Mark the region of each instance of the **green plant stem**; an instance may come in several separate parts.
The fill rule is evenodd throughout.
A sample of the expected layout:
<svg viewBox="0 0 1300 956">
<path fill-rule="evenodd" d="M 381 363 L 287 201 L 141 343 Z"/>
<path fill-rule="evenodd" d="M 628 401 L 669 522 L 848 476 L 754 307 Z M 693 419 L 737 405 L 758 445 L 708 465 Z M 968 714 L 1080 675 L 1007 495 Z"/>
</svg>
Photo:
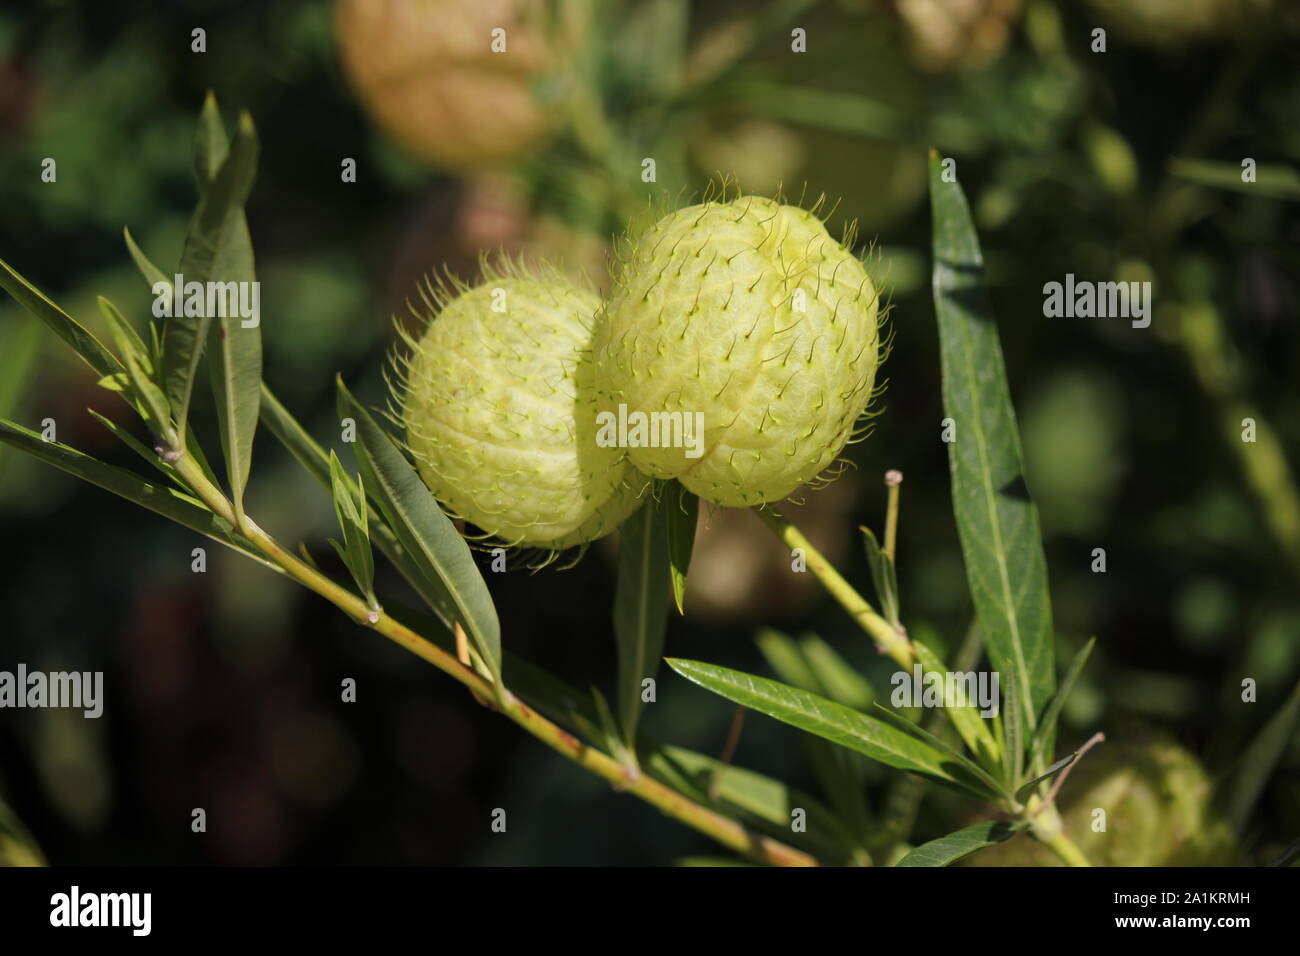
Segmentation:
<svg viewBox="0 0 1300 956">
<path fill-rule="evenodd" d="M 1030 831 L 1036 839 L 1054 851 L 1067 866 L 1076 867 L 1092 867 L 1091 863 L 1065 831 L 1063 822 L 1054 805 L 1049 804 L 1032 817 Z"/>
<path fill-rule="evenodd" d="M 375 612 L 364 599 L 352 593 L 291 554 L 247 516 L 237 523 L 234 508 L 221 491 L 209 481 L 188 452 L 175 461 L 176 469 L 203 502 L 219 516 L 240 528 L 249 542 L 290 577 L 337 606 L 358 623 L 371 628 L 443 671 L 483 699 L 494 701 L 498 710 L 543 743 L 614 785 L 617 789 L 633 794 L 677 820 L 713 838 L 721 844 L 757 861 L 780 866 L 817 866 L 817 861 L 806 853 L 748 829 L 741 824 L 692 801 L 644 774 L 631 778 L 622 764 L 600 751 L 591 748 L 526 705 L 507 690 L 493 685 L 470 667 L 381 611 Z"/>
<path fill-rule="evenodd" d="M 915 653 L 905 634 L 882 617 L 838 572 L 795 526 L 785 519 L 768 504 L 754 509 L 760 518 L 788 548 L 802 550 L 808 568 L 821 582 L 826 589 L 867 633 L 882 652 L 887 654 L 905 669 L 910 669 L 916 661 Z"/>
</svg>

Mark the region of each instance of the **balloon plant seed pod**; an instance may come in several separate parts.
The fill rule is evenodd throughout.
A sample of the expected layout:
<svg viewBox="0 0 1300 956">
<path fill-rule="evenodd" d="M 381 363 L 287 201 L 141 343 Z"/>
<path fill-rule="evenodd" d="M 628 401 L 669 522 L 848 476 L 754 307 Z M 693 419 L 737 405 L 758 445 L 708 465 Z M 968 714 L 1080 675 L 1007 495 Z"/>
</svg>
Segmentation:
<svg viewBox="0 0 1300 956">
<path fill-rule="evenodd" d="M 399 417 L 406 430 L 406 443 L 427 486 L 450 513 L 469 522 L 504 544 L 559 550 L 586 543 L 612 531 L 640 505 L 639 493 L 649 483 L 634 474 L 620 449 L 601 447 L 595 440 L 595 398 L 590 343 L 599 297 L 552 272 L 534 276 L 518 264 L 507 261 L 498 266 L 484 264 L 484 283 L 471 288 L 455 279 L 424 283 L 420 295 L 428 310 L 426 326 L 418 337 L 402 331 L 410 353 L 397 360 Z"/>
<path fill-rule="evenodd" d="M 553 57 L 547 31 L 554 12 L 548 0 L 336 0 L 336 18 L 343 71 L 377 124 L 411 153 L 454 171 L 471 172 L 515 161 L 545 142 L 556 120 L 534 91 L 550 75 Z"/>
<path fill-rule="evenodd" d="M 1173 741 L 1162 736 L 1141 736 L 1104 744 L 1083 760 L 1063 791 L 1060 810 L 1066 828 L 1088 859 L 1098 866 L 1152 867 L 1157 866 L 1232 866 L 1240 864 L 1232 827 L 1214 802 L 1212 781 L 1196 757 Z M 1049 848 L 1035 841 L 1017 839 L 976 855 L 968 866 L 1050 866 L 1060 864 Z"/>
<path fill-rule="evenodd" d="M 746 194 L 731 201 L 708 201 L 666 215 L 628 244 L 615 268 L 615 289 L 597 321 L 594 349 L 601 412 L 620 421 L 620 436 L 635 467 L 656 478 L 675 478 L 700 497 L 724 506 L 751 506 L 782 499 L 823 474 L 854 436 L 871 397 L 881 355 L 879 294 L 861 261 L 850 251 L 852 235 L 837 243 L 813 211 Z M 702 441 L 676 441 L 677 433 L 689 434 L 697 423 L 703 430 Z"/>
</svg>

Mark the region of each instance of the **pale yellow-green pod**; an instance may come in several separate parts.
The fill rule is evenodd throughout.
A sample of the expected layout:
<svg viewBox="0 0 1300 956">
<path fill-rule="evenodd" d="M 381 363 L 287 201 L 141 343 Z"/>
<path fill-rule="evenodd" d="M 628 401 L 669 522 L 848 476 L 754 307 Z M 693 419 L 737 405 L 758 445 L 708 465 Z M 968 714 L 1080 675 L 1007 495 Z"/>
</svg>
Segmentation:
<svg viewBox="0 0 1300 956">
<path fill-rule="evenodd" d="M 448 512 L 473 523 L 493 538 L 507 544 L 558 550 L 590 541 L 614 530 L 638 505 L 647 482 L 629 467 L 621 449 L 600 447 L 595 440 L 595 397 L 590 346 L 594 317 L 600 303 L 596 294 L 552 273 L 538 278 L 513 265 L 491 270 L 481 286 L 424 289 L 431 320 L 419 338 L 407 337 L 411 352 L 398 366 L 405 386 L 399 399 L 408 447 L 426 484 Z"/>
<path fill-rule="evenodd" d="M 637 469 L 656 478 L 675 478 L 702 498 L 725 506 L 748 506 L 778 500 L 821 475 L 840 455 L 870 401 L 880 358 L 879 295 L 859 258 L 829 235 L 815 213 L 768 199 L 745 195 L 729 202 L 704 202 L 666 215 L 633 241 L 615 271 L 615 289 L 598 319 L 594 343 L 597 388 L 603 421 L 618 420 L 617 436 Z M 702 442 L 691 430 L 702 424 Z"/>
</svg>

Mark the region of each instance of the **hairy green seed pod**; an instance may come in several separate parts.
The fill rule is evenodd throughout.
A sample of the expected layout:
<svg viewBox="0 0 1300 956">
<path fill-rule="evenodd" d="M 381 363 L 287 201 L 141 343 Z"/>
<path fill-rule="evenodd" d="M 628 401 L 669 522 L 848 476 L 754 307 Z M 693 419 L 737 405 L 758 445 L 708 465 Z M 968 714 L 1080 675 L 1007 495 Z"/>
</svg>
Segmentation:
<svg viewBox="0 0 1300 956">
<path fill-rule="evenodd" d="M 590 343 L 599 297 L 554 274 L 539 279 L 510 264 L 502 270 L 488 268 L 485 283 L 470 289 L 456 282 L 450 289 L 427 284 L 421 292 L 432 315 L 419 341 L 405 335 L 411 353 L 398 367 L 405 386 L 400 402 L 409 448 L 428 487 L 447 509 L 504 543 L 558 550 L 593 540 L 615 529 L 639 504 L 640 483 L 619 449 L 599 447 L 595 440 L 595 407 Z"/>
<path fill-rule="evenodd" d="M 615 274 L 616 288 L 597 324 L 594 348 L 602 412 L 636 424 L 639 412 L 647 428 L 620 428 L 619 435 L 637 469 L 658 478 L 675 478 L 700 497 L 727 506 L 748 506 L 781 499 L 821 474 L 842 453 L 870 399 L 880 356 L 878 294 L 861 261 L 829 235 L 815 213 L 767 199 L 744 195 L 730 202 L 708 202 L 679 210 L 659 220 L 635 241 Z M 679 420 L 688 434 L 694 422 L 703 422 L 703 443 L 674 442 Z"/>
</svg>

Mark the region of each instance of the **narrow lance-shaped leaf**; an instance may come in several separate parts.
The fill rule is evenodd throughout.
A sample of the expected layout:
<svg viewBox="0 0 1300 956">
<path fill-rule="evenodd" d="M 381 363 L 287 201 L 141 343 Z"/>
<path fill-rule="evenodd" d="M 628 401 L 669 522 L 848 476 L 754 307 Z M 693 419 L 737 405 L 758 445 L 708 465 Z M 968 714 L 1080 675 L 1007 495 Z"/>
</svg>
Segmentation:
<svg viewBox="0 0 1300 956">
<path fill-rule="evenodd" d="M 1075 751 L 1057 760 L 1043 772 L 1022 785 L 1015 795 L 1017 801 L 1024 801 L 1036 786 L 1058 775 L 1077 759 L 1079 751 Z"/>
<path fill-rule="evenodd" d="M 1024 482 L 1021 449 L 996 324 L 985 299 L 982 256 L 963 192 L 956 181 L 945 181 L 944 163 L 932 152 L 930 162 L 934 265 L 933 290 L 940 337 L 944 410 L 955 426 L 954 440 L 949 444 L 950 471 L 955 515 L 977 618 L 992 664 L 1004 676 L 1014 672 L 1017 682 L 1007 691 L 1015 697 L 1026 731 L 1021 744 L 1027 744 L 1054 689 L 1053 636 L 1046 567 L 1036 510 Z M 1050 751 L 1053 738 L 1047 733 L 1045 750 Z"/>
<path fill-rule="evenodd" d="M 358 443 L 358 459 L 364 484 L 402 546 L 421 573 L 416 589 L 435 611 L 462 624 L 495 681 L 500 682 L 501 666 L 500 625 L 491 596 L 466 543 L 390 436 L 353 397 L 338 379 L 339 415 L 355 420 Z"/>
<path fill-rule="evenodd" d="M 174 289 L 174 276 L 169 278 L 149 260 L 127 232 L 128 249 L 154 294 L 165 306 L 161 333 L 164 390 L 176 411 L 179 435 L 184 436 L 187 430 L 189 407 L 211 319 L 206 307 L 206 293 L 202 298 L 202 307 L 194 314 L 187 314 L 185 288 Z M 195 167 L 199 200 L 187 230 L 178 267 L 181 282 L 207 282 L 211 277 L 212 261 L 215 257 L 213 236 L 225 223 L 231 200 L 230 190 L 238 186 L 232 166 L 222 190 L 215 193 L 212 183 L 227 155 L 228 141 L 214 97 L 209 92 L 201 112 L 195 148 Z"/>
<path fill-rule="evenodd" d="M 1004 779 L 1009 790 L 1015 790 L 1022 777 L 1024 762 L 1023 746 L 1025 738 L 1024 718 L 1019 694 L 1014 690 L 1017 686 L 1017 672 L 1014 664 L 1008 664 L 1001 681 L 1002 705 L 999 714 L 1004 733 L 1002 752 L 1003 760 Z"/>
<path fill-rule="evenodd" d="M 206 95 L 201 111 L 195 141 L 194 171 L 201 188 L 215 178 L 228 154 L 229 142 L 215 96 L 210 90 Z"/>
<path fill-rule="evenodd" d="M 1096 638 L 1092 636 L 1075 656 L 1042 718 L 1031 746 L 1031 754 L 1038 765 L 1050 755 L 1045 750 L 1046 739 L 1054 732 L 1060 714 L 1096 643 Z"/>
<path fill-rule="evenodd" d="M 730 700 L 846 747 L 893 767 L 927 776 L 956 789 L 986 799 L 991 795 L 984 788 L 953 774 L 951 758 L 929 744 L 877 718 L 866 715 L 817 695 L 774 681 L 711 664 L 686 660 L 669 659 L 668 663 L 678 673 L 697 684 Z"/>
<path fill-rule="evenodd" d="M 855 709 L 864 710 L 869 707 L 876 696 L 869 682 L 827 642 L 815 634 L 808 633 L 799 638 L 799 647 L 821 689 L 807 688 Z"/>
<path fill-rule="evenodd" d="M 874 533 L 868 528 L 864 526 L 860 528 L 864 536 L 864 546 L 875 589 L 881 608 L 881 615 L 888 621 L 896 626 L 900 624 L 900 612 L 896 572 L 893 561 L 880 547 Z"/>
<path fill-rule="evenodd" d="M 260 294 L 256 279 L 253 250 L 243 209 L 256 169 L 258 142 L 251 118 L 243 113 L 231 150 L 207 193 L 202 197 L 182 258 L 182 271 L 187 283 L 194 277 L 221 291 L 225 307 L 215 310 L 224 314 L 210 315 L 207 334 L 213 387 L 232 500 L 238 514 L 242 514 L 243 494 L 251 464 L 252 447 L 257 425 L 261 381 Z M 250 315 L 245 317 L 240 306 L 250 305 Z M 209 313 L 217 296 L 209 296 Z"/>
<path fill-rule="evenodd" d="M 856 709 L 863 710 L 870 707 L 875 697 L 872 687 L 836 650 L 815 634 L 804 634 L 797 642 L 786 634 L 770 629 L 762 629 L 755 638 L 756 643 L 770 666 L 782 681 Z"/>
<path fill-rule="evenodd" d="M 230 525 L 195 499 L 170 487 L 152 484 L 132 472 L 97 460 L 68 446 L 55 442 L 47 442 L 38 433 L 0 418 L 0 441 L 71 474 L 220 542 L 276 570 L 280 570 L 244 547 L 233 535 Z"/>
<path fill-rule="evenodd" d="M 110 332 L 121 353 L 124 364 L 127 355 L 133 356 L 139 366 L 151 383 L 157 385 L 152 350 L 131 323 L 125 319 L 114 304 L 102 296 L 97 296 L 97 302 L 101 312 L 109 326 Z"/>
<path fill-rule="evenodd" d="M 294 457 L 301 464 L 327 489 L 332 490 L 332 478 L 328 457 L 321 446 L 263 382 L 259 410 L 260 420 Z M 425 574 L 408 555 L 390 528 L 381 519 L 370 525 L 371 507 L 355 481 L 345 474 L 347 485 L 366 506 L 366 526 L 371 536 L 372 543 L 389 559 L 403 577 L 419 593 L 423 593 Z M 444 596 L 441 606 L 434 608 L 449 629 L 456 619 L 450 599 Z"/>
<path fill-rule="evenodd" d="M 259 410 L 263 422 L 292 455 L 319 481 L 328 487 L 331 482 L 331 473 L 328 455 L 322 447 L 263 383 Z"/>
<path fill-rule="evenodd" d="M 17 417 L 15 411 L 21 403 L 39 355 L 42 332 L 40 325 L 35 322 L 24 319 L 14 323 L 9 323 L 7 328 L 0 328 L 0 417 L 10 418 Z M 0 447 L 0 459 L 2 459 L 4 449 Z"/>
<path fill-rule="evenodd" d="M 756 636 L 756 643 L 779 680 L 859 710 L 870 707 L 874 694 L 869 684 L 829 645 L 815 635 L 805 635 L 797 642 L 789 636 L 770 629 L 764 629 Z M 802 741 L 815 775 L 823 791 L 829 798 L 842 825 L 850 832 L 850 846 L 865 846 L 874 828 L 865 797 L 867 759 L 861 754 L 836 745 L 809 733 Z"/>
<path fill-rule="evenodd" d="M 668 524 L 668 543 L 673 597 L 679 614 L 684 614 L 684 600 L 687 577 L 692 554 L 698 518 L 699 498 L 674 480 L 667 484 L 664 493 L 667 500 L 666 517 Z"/>
<path fill-rule="evenodd" d="M 21 305 L 72 347 L 78 354 L 101 378 L 110 376 L 122 370 L 122 365 L 96 337 L 14 270 L 4 261 L 0 259 L 0 285 Z"/>
<path fill-rule="evenodd" d="M 170 312 L 174 285 L 173 280 L 166 276 L 148 257 L 135 241 L 128 228 L 124 227 L 123 232 L 124 240 L 132 259 L 149 286 L 161 297 L 161 301 L 166 310 Z"/>
<path fill-rule="evenodd" d="M 843 848 L 846 837 L 828 809 L 816 798 L 777 780 L 729 763 L 724 774 L 718 775 L 719 760 L 677 747 L 662 745 L 642 733 L 638 740 L 638 754 L 641 771 L 697 802 L 712 805 L 733 816 L 738 809 L 744 822 L 757 825 L 759 829 L 829 860 L 846 856 Z M 532 708 L 593 745 L 602 747 L 606 741 L 594 694 L 583 693 L 560 678 L 503 649 L 502 660 L 505 684 Z M 452 634 L 429 616 L 390 601 L 385 606 L 386 613 L 446 651 L 455 652 Z M 791 809 L 806 809 L 808 829 L 803 833 L 790 832 Z M 708 793 L 715 778 L 719 785 L 715 800 Z"/>
<path fill-rule="evenodd" d="M 910 721 L 876 701 L 872 710 L 891 725 L 928 743 L 937 750 L 950 758 L 953 767 L 960 768 L 963 773 L 983 787 L 989 796 L 1003 798 L 1008 795 L 1004 788 L 982 768 L 955 747 L 917 723 Z"/>
<path fill-rule="evenodd" d="M 995 767 L 999 763 L 1000 755 L 986 718 L 981 715 L 976 701 L 945 702 L 948 717 L 966 745 L 984 767 Z M 945 674 L 948 670 L 937 654 L 920 640 L 914 638 L 913 643 L 923 675 L 927 673 Z M 995 699 L 992 703 L 995 710 L 998 703 Z"/>
<path fill-rule="evenodd" d="M 696 802 L 717 807 L 730 815 L 739 815 L 744 822 L 756 824 L 766 832 L 812 851 L 825 859 L 848 861 L 854 837 L 820 799 L 753 771 L 678 747 L 657 745 L 640 749 L 641 765 L 645 772 Z M 792 812 L 795 808 L 805 810 L 807 829 L 801 833 L 791 832 Z"/>
<path fill-rule="evenodd" d="M 1229 819 L 1240 832 L 1250 818 L 1251 811 L 1280 760 L 1295 737 L 1300 723 L 1300 684 L 1297 684 L 1285 703 L 1268 722 L 1244 752 L 1227 785 L 1226 811 Z"/>
<path fill-rule="evenodd" d="M 631 763 L 635 755 L 628 751 L 623 741 L 620 729 L 605 697 L 598 688 L 592 686 L 591 691 L 598 718 L 597 722 L 585 730 L 588 736 L 602 741 L 607 750 L 623 763 Z"/>
<path fill-rule="evenodd" d="M 123 234 L 129 253 L 155 298 L 162 306 L 165 314 L 171 311 L 174 291 L 174 283 L 148 257 L 134 240 L 128 228 L 124 227 Z M 149 329 L 151 344 L 151 354 L 155 356 L 159 367 L 156 371 L 156 379 L 166 389 L 166 383 L 162 344 L 157 324 L 150 322 Z"/>
<path fill-rule="evenodd" d="M 171 423 L 170 410 L 165 396 L 152 377 L 152 368 L 146 368 L 144 364 L 148 359 L 145 346 L 139 336 L 113 304 L 101 296 L 98 301 L 101 309 L 122 355 L 137 404 L 137 408 L 152 432 L 165 444 L 170 444 L 175 438 Z"/>
<path fill-rule="evenodd" d="M 626 748 L 631 752 L 635 751 L 636 730 L 642 708 L 642 681 L 656 676 L 665 640 L 669 580 L 668 523 L 664 511 L 671 506 L 671 494 L 663 489 L 659 496 L 649 495 L 644 505 L 622 524 L 618 575 L 614 606 L 614 623 L 618 652 L 617 710 Z"/>
<path fill-rule="evenodd" d="M 158 470 L 178 487 L 183 489 L 187 487 L 183 479 L 172 465 L 160 458 L 155 451 L 148 448 L 120 425 L 93 409 L 87 408 L 88 413 L 98 421 L 112 434 L 147 463 Z"/>
<path fill-rule="evenodd" d="M 222 229 L 235 228 L 237 219 L 242 220 L 242 207 L 252 182 L 251 170 L 246 178 L 239 175 L 244 165 L 230 165 L 222 182 L 216 181 L 228 157 L 228 140 L 215 99 L 209 92 L 201 110 L 195 144 L 195 172 L 199 193 L 199 202 L 186 234 L 178 271 L 184 282 L 207 282 L 213 278 L 213 266 Z M 170 280 L 154 267 L 128 237 L 128 248 L 158 297 L 162 296 L 168 307 L 162 334 L 165 390 L 176 412 L 179 434 L 185 434 L 191 397 L 211 319 L 206 307 L 193 314 L 186 314 L 184 290 L 164 291 L 162 284 L 170 284 Z M 230 214 L 232 205 L 240 210 L 237 216 Z M 182 297 L 173 302 L 177 291 Z M 234 195 L 242 189 L 243 196 Z"/>
<path fill-rule="evenodd" d="M 172 293 L 172 284 L 149 258 L 130 235 L 129 230 L 124 229 L 124 237 L 131 255 L 139 271 L 151 289 L 156 289 L 168 303 Z M 220 484 L 213 471 L 202 448 L 193 431 L 188 431 L 184 438 L 185 447 L 196 462 L 207 479 L 216 487 Z M 158 356 L 158 367 L 155 371 L 155 378 L 165 390 L 166 384 L 162 368 L 163 358 L 163 348 L 156 323 L 150 323 L 149 330 L 153 354 Z M 328 485 L 328 474 L 326 468 L 325 478 Z M 161 291 L 164 284 L 167 291 Z"/>
<path fill-rule="evenodd" d="M 948 866 L 980 850 L 1003 842 L 1026 828 L 1026 824 L 1013 824 L 995 821 L 990 821 L 971 825 L 916 847 L 895 864 L 901 867 L 943 867 Z"/>
<path fill-rule="evenodd" d="M 379 610 L 373 586 L 373 558 L 366 521 L 367 507 L 363 496 L 358 507 L 351 485 L 337 456 L 331 451 L 330 460 L 333 498 L 336 514 L 344 539 L 342 544 L 336 541 L 332 542 L 372 610 Z"/>
</svg>

